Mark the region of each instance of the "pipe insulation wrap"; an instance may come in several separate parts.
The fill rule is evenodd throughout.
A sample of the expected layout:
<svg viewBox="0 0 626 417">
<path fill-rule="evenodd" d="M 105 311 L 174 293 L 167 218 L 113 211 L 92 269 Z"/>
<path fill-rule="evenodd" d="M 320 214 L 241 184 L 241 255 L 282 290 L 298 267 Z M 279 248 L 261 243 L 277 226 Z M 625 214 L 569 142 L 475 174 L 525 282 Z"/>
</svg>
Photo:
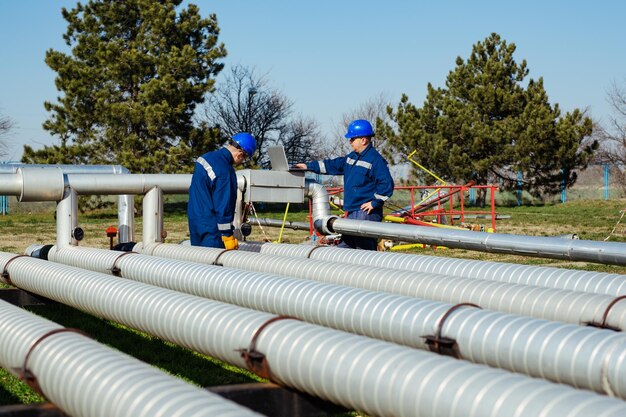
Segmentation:
<svg viewBox="0 0 626 417">
<path fill-rule="evenodd" d="M 68 185 L 80 195 L 95 194 L 107 195 L 130 194 L 144 194 L 154 187 L 159 187 L 165 194 L 187 194 L 191 180 L 191 174 L 130 174 L 126 175 L 108 174 L 102 174 L 96 175 L 75 173 L 77 174 L 67 174 Z"/>
<path fill-rule="evenodd" d="M 134 358 L 105 346 L 81 334 L 70 332 L 61 332 L 45 338 L 33 349 L 27 365 L 47 398 L 70 416 L 126 417 L 171 416 L 183 417 L 196 416 L 258 416 L 260 415 L 209 392 L 186 383 Z M 29 351 L 35 342 L 50 331 L 63 328 L 59 325 L 0 300 L 0 365 L 6 369 L 21 368 Z"/>
<path fill-rule="evenodd" d="M 63 174 L 76 173 L 105 174 L 129 174 L 130 170 L 120 165 L 80 165 L 58 164 L 33 164 L 13 163 L 9 162 L 0 164 L 0 173 L 16 173 L 19 168 L 57 168 L 61 170 Z M 118 201 L 119 243 L 134 241 L 134 195 L 119 195 Z M 6 192 L 7 183 L 0 179 L 1 186 L 0 191 L 12 195 L 19 195 L 12 192 Z M 21 190 L 21 181 L 18 190 Z"/>
<path fill-rule="evenodd" d="M 311 214 L 313 219 L 328 216 L 330 215 L 329 194 L 324 186 L 310 179 L 305 179 L 305 195 L 310 198 L 311 206 Z"/>
<path fill-rule="evenodd" d="M 369 414 L 381 416 L 467 416 L 472 414 L 491 417 L 538 416 L 543 413 L 555 417 L 579 417 L 592 415 L 623 416 L 626 412 L 626 403 L 616 399 L 506 372 L 396 345 L 292 320 L 280 320 L 266 327 L 257 339 L 257 349 L 265 354 L 276 381 Z M 239 366 L 244 366 L 236 350 L 247 347 L 255 330 L 273 316 L 89 271 L 30 258 L 18 258 L 6 263 L 16 255 L 0 253 L 0 264 L 10 275 L 12 282 L 19 287 L 120 322 Z"/>
<path fill-rule="evenodd" d="M 601 323 L 605 312 L 615 298 L 607 295 L 587 293 L 458 277 L 444 275 L 395 270 L 359 265 L 334 263 L 302 258 L 290 258 L 260 254 L 253 254 L 249 261 L 243 256 L 244 252 L 225 252 L 219 259 L 220 264 L 227 267 L 313 280 L 438 301 L 452 304 L 463 303 L 474 303 L 486 309 L 550 320 L 582 325 L 590 323 Z M 612 306 L 606 318 L 606 324 L 616 329 L 626 329 L 626 299 Z M 153 253 L 159 256 L 166 256 L 165 252 L 158 252 L 154 248 Z M 196 255 L 195 261 L 201 260 L 200 255 Z M 207 248 L 196 248 L 205 252 Z M 310 251 L 311 247 L 301 246 Z"/>
<path fill-rule="evenodd" d="M 25 166 L 17 169 L 17 173 L 21 178 L 21 191 L 17 200 L 21 202 L 46 201 L 58 201 L 63 198 L 65 189 L 64 174 L 60 168 L 52 167 L 31 167 Z"/>
<path fill-rule="evenodd" d="M 589 271 L 488 261 L 471 260 L 412 254 L 358 250 L 348 250 L 332 247 L 316 247 L 304 245 L 284 244 L 265 244 L 240 242 L 240 250 L 292 257 L 306 257 L 327 262 L 352 264 L 427 273 L 431 273 L 504 282 L 515 284 L 530 285 L 618 296 L 626 294 L 626 275 Z"/>
<path fill-rule="evenodd" d="M 626 265 L 626 244 L 615 242 L 601 242 L 585 240 L 569 240 L 550 237 L 524 236 L 478 232 L 386 223 L 337 218 L 332 225 L 334 232 L 367 237 L 394 239 L 409 242 L 416 242 L 439 246 L 489 252 L 572 260 L 577 260 L 622 265 Z"/>
<path fill-rule="evenodd" d="M 427 349 L 423 336 L 435 334 L 439 320 L 453 305 L 305 280 L 301 280 L 134 254 L 121 257 L 115 253 L 104 249 L 70 247 L 54 253 L 53 261 L 105 272 L 116 260 L 122 277 L 179 291 L 276 314 L 294 316 L 306 321 L 346 331 L 422 349 Z M 620 356 L 626 354 L 626 335 L 610 331 L 551 322 L 472 308 L 462 308 L 454 313 L 444 325 L 442 336 L 457 340 L 462 357 L 468 360 L 626 398 L 626 365 Z M 235 263 L 256 265 L 277 263 L 276 257 L 216 249 L 163 244 L 148 245 L 149 252 L 198 259 L 203 252 L 215 260 L 217 252 L 223 265 L 231 265 Z"/>
</svg>

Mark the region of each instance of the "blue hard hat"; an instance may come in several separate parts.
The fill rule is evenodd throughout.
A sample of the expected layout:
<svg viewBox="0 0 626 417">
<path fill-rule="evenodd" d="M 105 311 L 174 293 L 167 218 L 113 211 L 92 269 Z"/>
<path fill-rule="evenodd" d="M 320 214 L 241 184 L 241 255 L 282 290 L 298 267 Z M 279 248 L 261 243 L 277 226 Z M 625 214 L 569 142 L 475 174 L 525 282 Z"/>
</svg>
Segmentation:
<svg viewBox="0 0 626 417">
<path fill-rule="evenodd" d="M 257 144 L 255 139 L 252 135 L 248 133 L 242 132 L 243 133 L 238 133 L 232 137 L 232 140 L 245 152 L 248 157 L 251 157 L 254 153 L 256 149 Z"/>
<path fill-rule="evenodd" d="M 345 134 L 345 138 L 350 139 L 358 137 L 369 137 L 374 136 L 374 132 L 371 124 L 366 120 L 358 119 L 351 122 L 348 127 L 347 133 Z"/>
</svg>

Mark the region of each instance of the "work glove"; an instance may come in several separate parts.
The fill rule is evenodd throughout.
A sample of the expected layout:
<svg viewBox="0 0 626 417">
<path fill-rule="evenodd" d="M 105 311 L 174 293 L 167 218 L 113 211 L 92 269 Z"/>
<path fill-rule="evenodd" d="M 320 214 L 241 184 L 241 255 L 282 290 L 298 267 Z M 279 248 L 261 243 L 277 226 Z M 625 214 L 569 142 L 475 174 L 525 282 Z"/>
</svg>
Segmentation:
<svg viewBox="0 0 626 417">
<path fill-rule="evenodd" d="M 238 241 L 235 237 L 231 235 L 232 236 L 222 236 L 222 240 L 224 244 L 226 250 L 238 249 Z"/>
</svg>

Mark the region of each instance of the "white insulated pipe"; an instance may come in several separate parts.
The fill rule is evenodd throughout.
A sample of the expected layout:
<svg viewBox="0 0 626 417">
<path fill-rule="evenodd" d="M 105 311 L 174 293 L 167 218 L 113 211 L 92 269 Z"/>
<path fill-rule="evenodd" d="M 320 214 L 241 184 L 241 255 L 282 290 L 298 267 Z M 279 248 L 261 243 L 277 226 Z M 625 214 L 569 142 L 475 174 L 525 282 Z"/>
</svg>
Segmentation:
<svg viewBox="0 0 626 417">
<path fill-rule="evenodd" d="M 514 284 L 428 273 L 418 273 L 358 265 L 335 263 L 302 258 L 289 258 L 275 255 L 251 254 L 250 258 L 243 255 L 244 251 L 220 255 L 220 249 L 172 245 L 148 245 L 148 250 L 143 249 L 143 243 L 134 246 L 135 251 L 158 256 L 211 264 L 219 257 L 219 264 L 227 267 L 313 280 L 443 302 L 452 304 L 463 303 L 472 303 L 491 310 L 580 325 L 586 325 L 590 323 L 603 324 L 610 328 L 626 330 L 626 299 L 613 304 L 614 297 L 605 295 Z"/>
<path fill-rule="evenodd" d="M 111 195 L 126 194 L 143 195 L 155 187 L 159 187 L 165 194 L 187 194 L 191 180 L 191 174 L 133 174 L 125 175 L 103 174 L 99 175 L 79 174 L 67 174 L 68 185 L 75 190 L 80 195 Z"/>
<path fill-rule="evenodd" d="M 128 174 L 131 172 L 126 168 L 119 165 L 78 165 L 56 164 L 34 164 L 12 163 L 4 163 L 0 165 L 0 173 L 16 173 L 21 168 L 38 170 L 45 169 L 60 169 L 63 174 L 76 173 L 102 174 L 104 173 L 119 174 Z M 118 241 L 122 243 L 134 241 L 134 195 L 120 195 L 118 198 Z M 0 189 L 7 186 L 7 184 L 1 184 Z M 10 195 L 18 195 L 20 194 L 6 193 Z M 37 182 L 42 181 L 37 177 Z"/>
<path fill-rule="evenodd" d="M 145 195 L 143 203 L 144 218 L 143 229 L 143 241 L 163 242 L 163 193 L 178 193 L 183 194 L 188 192 L 191 176 L 186 174 L 130 174 L 126 175 L 104 174 L 95 175 L 83 174 L 71 174 L 66 176 L 67 187 L 64 192 L 63 199 L 59 201 L 57 208 L 57 246 L 74 245 L 78 243 L 73 234 L 78 226 L 77 210 L 78 204 L 78 195 L 82 194 L 86 195 L 101 194 L 109 195 L 114 194 L 136 194 Z"/>
<path fill-rule="evenodd" d="M 35 378 L 44 396 L 71 417 L 132 417 L 167 416 L 173 417 L 256 416 L 260 415 L 207 391 L 189 384 L 125 354 L 105 346 L 81 334 L 69 331 L 61 326 L 0 300 L 0 366 L 19 374 L 24 365 Z"/>
<path fill-rule="evenodd" d="M 52 261 L 110 274 L 115 265 L 116 274 L 124 278 L 271 313 L 297 317 L 308 322 L 421 349 L 428 349 L 424 336 L 437 334 L 440 320 L 453 305 L 311 281 L 160 258 L 133 253 L 119 257 L 121 253 L 96 248 L 68 247 L 58 251 L 51 250 L 48 257 Z M 470 361 L 588 389 L 626 399 L 626 361 L 620 359 L 626 354 L 626 335 L 610 331 L 546 321 L 465 307 L 452 314 L 441 328 L 441 336 L 457 341 L 461 357 Z M 212 249 L 210 258 L 217 252 L 222 265 L 270 263 L 278 257 Z M 160 244 L 152 244 L 145 252 L 163 252 L 196 260 L 208 251 L 204 248 Z"/>
<path fill-rule="evenodd" d="M 340 263 L 404 270 L 423 273 L 431 273 L 519 284 L 545 287 L 618 296 L 626 294 L 626 275 L 539 266 L 487 261 L 472 260 L 413 254 L 356 250 L 345 250 L 340 248 L 287 244 L 265 244 L 240 242 L 240 250 L 291 257 L 314 259 L 327 262 Z"/>
<path fill-rule="evenodd" d="M 417 242 L 425 244 L 478 251 L 581 261 L 595 262 L 607 264 L 626 265 L 626 243 L 610 242 L 602 242 L 586 240 L 568 240 L 551 237 L 523 236 L 437 228 L 399 224 L 385 223 L 338 218 L 334 216 L 316 219 L 316 228 L 325 233 L 338 233 L 376 238 L 396 239 L 408 242 Z"/>
<path fill-rule="evenodd" d="M 352 335 L 293 320 L 280 320 L 267 324 L 275 316 L 212 301 L 107 275 L 26 257 L 16 258 L 14 254 L 0 253 L 0 264 L 9 275 L 12 283 L 18 287 L 152 334 L 241 367 L 245 365 L 238 349 L 247 349 L 256 333 L 256 348 L 265 355 L 275 381 L 369 414 L 380 416 L 446 416 L 525 417 L 549 415 L 553 417 L 622 416 L 626 414 L 626 402 L 597 394 L 444 357 L 360 336 Z M 263 332 L 256 332 L 264 325 Z"/>
</svg>

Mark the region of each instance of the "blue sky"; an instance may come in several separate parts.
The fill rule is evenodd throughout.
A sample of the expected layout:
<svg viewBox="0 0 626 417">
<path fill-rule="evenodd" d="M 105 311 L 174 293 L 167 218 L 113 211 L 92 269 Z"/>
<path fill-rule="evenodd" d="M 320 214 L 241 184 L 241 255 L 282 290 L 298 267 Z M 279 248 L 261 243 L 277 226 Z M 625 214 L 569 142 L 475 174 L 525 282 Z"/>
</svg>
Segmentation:
<svg viewBox="0 0 626 417">
<path fill-rule="evenodd" d="M 216 13 L 221 31 L 220 38 L 230 54 L 223 62 L 228 66 L 238 64 L 255 68 L 257 74 L 267 74 L 270 84 L 295 102 L 295 112 L 316 119 L 326 134 L 331 135 L 343 114 L 382 94 L 395 104 L 405 92 L 412 102 L 421 105 L 425 97 L 427 82 L 442 86 L 457 57 L 468 58 L 474 43 L 497 31 L 507 42 L 517 44 L 516 61 L 526 58 L 532 79 L 542 76 L 552 104 L 559 103 L 562 109 L 587 108 L 594 118 L 605 122 L 610 114 L 605 95 L 614 81 L 626 85 L 626 2 L 618 0 L 592 1 L 567 0 L 514 2 L 498 1 L 438 1 L 402 0 L 394 1 L 346 0 L 284 1 L 272 0 L 195 0 L 203 15 Z M 45 100 L 53 101 L 58 94 L 54 85 L 55 74 L 44 63 L 45 50 L 66 48 L 62 36 L 67 26 L 60 13 L 61 7 L 73 8 L 77 1 L 55 0 L 2 0 L 0 4 L 0 112 L 14 120 L 17 125 L 10 138 L 10 159 L 20 159 L 24 143 L 37 148 L 59 142 L 40 127 L 47 116 L 42 104 Z"/>
</svg>

